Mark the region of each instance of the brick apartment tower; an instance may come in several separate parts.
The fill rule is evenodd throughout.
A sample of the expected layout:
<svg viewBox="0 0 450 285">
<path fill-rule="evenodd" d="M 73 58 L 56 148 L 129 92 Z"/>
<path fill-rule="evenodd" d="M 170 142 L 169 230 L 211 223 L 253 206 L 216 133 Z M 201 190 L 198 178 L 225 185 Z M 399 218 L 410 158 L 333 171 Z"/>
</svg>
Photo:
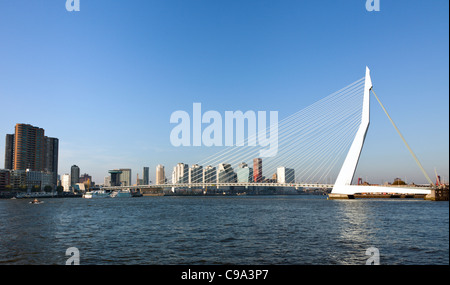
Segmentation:
<svg viewBox="0 0 450 285">
<path fill-rule="evenodd" d="M 15 129 L 15 134 L 6 134 L 5 155 L 5 169 L 18 170 L 24 170 L 29 169 L 33 171 L 42 171 L 51 172 L 54 174 L 53 181 L 55 186 L 56 183 L 58 168 L 58 157 L 59 139 L 47 137 L 44 134 L 44 129 L 27 124 L 16 124 Z"/>
<path fill-rule="evenodd" d="M 29 169 L 33 171 L 44 171 L 45 147 L 44 133 L 44 129 L 25 124 L 16 124 L 15 128 L 14 145 L 14 153 L 13 170 L 22 170 Z"/>
</svg>

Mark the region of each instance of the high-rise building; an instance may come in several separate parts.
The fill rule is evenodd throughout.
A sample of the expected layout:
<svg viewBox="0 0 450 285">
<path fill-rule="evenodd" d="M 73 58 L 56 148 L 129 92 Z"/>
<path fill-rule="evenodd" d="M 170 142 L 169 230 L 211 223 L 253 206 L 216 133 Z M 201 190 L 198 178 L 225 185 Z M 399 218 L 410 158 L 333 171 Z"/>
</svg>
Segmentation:
<svg viewBox="0 0 450 285">
<path fill-rule="evenodd" d="M 5 159 L 4 168 L 7 169 L 11 170 L 14 169 L 14 134 L 8 134 L 6 135 L 5 150 Z"/>
<path fill-rule="evenodd" d="M 52 182 L 55 186 L 57 183 L 58 164 L 59 146 L 59 141 L 57 138 L 45 137 L 45 148 L 44 167 L 44 171 L 53 173 Z"/>
<path fill-rule="evenodd" d="M 263 178 L 262 177 L 262 159 L 260 158 L 255 158 L 253 161 L 253 172 L 254 182 L 262 182 Z"/>
<path fill-rule="evenodd" d="M 13 166 L 14 170 L 24 170 L 29 169 L 33 171 L 43 171 L 44 169 L 45 148 L 44 135 L 44 129 L 32 126 L 28 124 L 16 124 L 15 129 L 14 139 Z"/>
<path fill-rule="evenodd" d="M 123 186 L 131 186 L 132 184 L 132 180 L 131 182 L 132 176 L 131 169 L 118 169 L 121 171 L 120 178 L 120 185 Z"/>
<path fill-rule="evenodd" d="M 63 187 L 65 192 L 69 192 L 71 188 L 71 176 L 69 174 L 65 174 L 61 176 L 61 186 Z"/>
<path fill-rule="evenodd" d="M 290 168 L 283 167 L 279 167 L 278 166 L 276 175 L 278 184 L 279 183 L 295 183 L 295 170 Z"/>
<path fill-rule="evenodd" d="M 193 164 L 189 169 L 189 183 L 202 183 L 203 179 L 203 167 L 197 164 Z"/>
<path fill-rule="evenodd" d="M 189 166 L 187 165 L 189 164 L 179 163 L 173 168 L 172 177 L 172 183 L 188 183 L 188 176 L 189 176 L 188 172 Z"/>
<path fill-rule="evenodd" d="M 72 165 L 74 166 L 71 166 L 71 175 L 70 173 L 71 181 L 71 185 L 73 188 L 75 184 L 79 183 L 80 172 L 80 168 L 76 165 Z"/>
<path fill-rule="evenodd" d="M 218 167 L 217 178 L 217 182 L 220 183 L 235 183 L 237 182 L 237 178 L 236 174 L 230 164 L 225 163 L 221 163 Z"/>
<path fill-rule="evenodd" d="M 122 172 L 121 170 L 114 169 L 116 170 L 111 170 L 107 171 L 110 173 L 110 186 L 121 186 L 120 177 L 120 176 Z"/>
<path fill-rule="evenodd" d="M 165 184 L 165 170 L 163 165 L 159 164 L 156 168 L 156 184 L 161 185 L 161 184 Z"/>
<path fill-rule="evenodd" d="M 27 124 L 16 124 L 15 129 L 15 134 L 6 134 L 5 153 L 5 168 L 12 170 L 19 170 L 40 171 L 45 173 L 46 180 L 48 173 L 52 173 L 51 185 L 54 189 L 57 183 L 58 161 L 58 154 L 59 142 L 57 138 L 52 138 L 44 136 L 44 129 Z"/>
<path fill-rule="evenodd" d="M 149 185 L 149 167 L 143 167 L 143 182 L 142 180 L 143 185 Z"/>
<path fill-rule="evenodd" d="M 237 169 L 236 170 L 237 178 L 237 182 L 253 182 L 253 169 L 248 167 L 249 166 L 245 163 L 241 163 Z"/>
<path fill-rule="evenodd" d="M 216 167 L 214 167 L 210 165 L 209 165 L 205 167 L 203 171 L 203 182 L 206 183 L 216 183 L 217 181 L 217 176 Z"/>
</svg>

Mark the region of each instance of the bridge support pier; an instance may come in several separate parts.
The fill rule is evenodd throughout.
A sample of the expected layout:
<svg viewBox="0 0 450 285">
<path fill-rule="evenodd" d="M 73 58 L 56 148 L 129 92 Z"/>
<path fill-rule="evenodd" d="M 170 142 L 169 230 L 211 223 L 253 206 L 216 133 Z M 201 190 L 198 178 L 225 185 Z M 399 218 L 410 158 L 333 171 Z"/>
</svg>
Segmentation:
<svg viewBox="0 0 450 285">
<path fill-rule="evenodd" d="M 328 199 L 332 200 L 341 199 L 355 199 L 355 196 L 354 195 L 344 194 L 337 194 L 331 193 L 328 195 Z"/>
<path fill-rule="evenodd" d="M 449 201 L 449 190 L 448 185 L 446 188 L 436 189 L 431 190 L 431 193 L 426 195 L 424 199 L 426 200 L 437 201 Z"/>
</svg>

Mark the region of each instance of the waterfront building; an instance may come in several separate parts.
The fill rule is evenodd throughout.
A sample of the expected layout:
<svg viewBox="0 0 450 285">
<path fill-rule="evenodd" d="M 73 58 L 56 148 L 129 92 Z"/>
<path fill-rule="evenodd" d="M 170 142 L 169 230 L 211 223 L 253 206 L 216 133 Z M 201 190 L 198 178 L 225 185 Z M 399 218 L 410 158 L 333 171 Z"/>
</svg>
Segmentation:
<svg viewBox="0 0 450 285">
<path fill-rule="evenodd" d="M 70 172 L 71 180 L 71 184 L 72 188 L 76 183 L 79 183 L 80 172 L 80 168 L 76 165 L 72 165 L 71 168 L 71 174 Z"/>
<path fill-rule="evenodd" d="M 69 174 L 63 174 L 61 177 L 61 185 L 63 188 L 65 193 L 66 192 L 70 192 L 71 190 L 71 175 Z"/>
<path fill-rule="evenodd" d="M 295 183 L 295 170 L 290 168 L 283 167 L 279 167 L 278 166 L 276 175 L 278 184 L 279 183 Z"/>
<path fill-rule="evenodd" d="M 189 169 L 189 183 L 202 183 L 203 181 L 203 167 L 197 164 L 193 164 Z"/>
<path fill-rule="evenodd" d="M 26 180 L 27 190 L 30 191 L 32 190 L 43 191 L 46 186 L 51 186 L 53 191 L 54 190 L 56 189 L 52 186 L 53 182 L 53 173 L 49 172 L 37 171 L 33 171 L 27 168 L 26 173 Z"/>
<path fill-rule="evenodd" d="M 5 159 L 4 168 L 7 169 L 11 170 L 14 169 L 14 134 L 8 134 L 6 135 L 5 148 Z"/>
<path fill-rule="evenodd" d="M 217 176 L 216 167 L 214 167 L 210 165 L 209 165 L 205 167 L 203 171 L 203 182 L 206 183 L 216 183 L 217 181 Z"/>
<path fill-rule="evenodd" d="M 111 170 L 107 171 L 110 173 L 110 186 L 120 186 L 121 182 L 120 181 L 120 174 L 123 172 L 120 170 L 114 169 L 116 170 Z"/>
<path fill-rule="evenodd" d="M 253 161 L 253 172 L 254 182 L 261 182 L 263 181 L 262 170 L 262 159 L 260 158 L 255 158 Z"/>
<path fill-rule="evenodd" d="M 132 180 L 131 182 L 132 176 L 131 169 L 118 169 L 121 171 L 120 178 L 120 185 L 123 186 L 131 186 L 132 184 Z"/>
<path fill-rule="evenodd" d="M 5 144 L 5 169 L 16 170 L 25 170 L 51 172 L 55 173 L 52 183 L 56 185 L 58 166 L 58 154 L 59 142 L 57 138 L 52 138 L 44 136 L 44 129 L 27 124 L 16 124 L 14 134 L 7 134 Z"/>
<path fill-rule="evenodd" d="M 52 184 L 56 186 L 58 178 L 58 167 L 59 145 L 59 140 L 56 138 L 48 137 L 44 136 L 45 142 L 45 149 L 44 154 L 45 152 L 44 163 L 44 171 L 47 172 L 51 172 L 53 177 L 52 178 Z"/>
<path fill-rule="evenodd" d="M 11 184 L 13 190 L 19 190 L 25 192 L 27 189 L 26 170 L 11 170 L 10 175 L 10 186 Z"/>
<path fill-rule="evenodd" d="M 188 168 L 189 168 L 188 164 L 180 163 L 179 163 L 173 168 L 172 177 L 172 183 L 188 183 L 188 175 L 189 177 Z"/>
<path fill-rule="evenodd" d="M 156 184 L 161 185 L 161 184 L 165 184 L 165 169 L 163 165 L 159 164 L 156 168 Z"/>
<path fill-rule="evenodd" d="M 7 134 L 5 144 L 5 168 L 12 170 L 35 171 L 45 173 L 40 175 L 47 175 L 51 172 L 52 176 L 50 186 L 55 190 L 57 183 L 59 139 L 48 137 L 44 135 L 44 129 L 27 124 L 16 124 L 14 134 Z M 27 183 L 26 182 L 20 187 L 24 188 Z"/>
<path fill-rule="evenodd" d="M 217 182 L 220 183 L 233 183 L 237 182 L 237 178 L 236 174 L 230 164 L 225 163 L 221 163 L 218 167 L 217 178 Z"/>
<path fill-rule="evenodd" d="M 143 167 L 143 180 L 141 185 L 149 185 L 149 167 Z"/>
<path fill-rule="evenodd" d="M 88 182 L 91 183 L 92 181 L 92 177 L 89 175 L 85 173 L 86 174 L 84 174 L 79 177 L 79 182 L 77 183 L 84 183 Z"/>
<path fill-rule="evenodd" d="M 236 170 L 237 178 L 237 182 L 245 182 L 243 183 L 253 182 L 253 169 L 248 167 L 249 166 L 245 163 L 241 163 Z"/>
<path fill-rule="evenodd" d="M 107 176 L 105 177 L 104 178 L 104 182 L 103 186 L 107 187 L 111 186 L 111 176 Z"/>
<path fill-rule="evenodd" d="M 29 169 L 33 171 L 43 171 L 44 169 L 45 146 L 44 145 L 44 129 L 27 124 L 16 124 L 15 128 L 14 141 L 14 148 L 13 157 L 14 170 L 24 170 Z"/>
<path fill-rule="evenodd" d="M 92 182 L 92 177 L 89 175 L 85 173 L 86 174 L 81 175 L 79 179 L 79 183 L 76 184 L 82 183 L 83 184 L 84 184 L 86 189 L 88 189 L 95 185 L 94 184 L 93 180 Z"/>
<path fill-rule="evenodd" d="M 10 191 L 11 187 L 10 178 L 10 172 L 12 172 L 8 169 L 0 169 L 0 190 L 4 190 L 9 189 Z"/>
</svg>

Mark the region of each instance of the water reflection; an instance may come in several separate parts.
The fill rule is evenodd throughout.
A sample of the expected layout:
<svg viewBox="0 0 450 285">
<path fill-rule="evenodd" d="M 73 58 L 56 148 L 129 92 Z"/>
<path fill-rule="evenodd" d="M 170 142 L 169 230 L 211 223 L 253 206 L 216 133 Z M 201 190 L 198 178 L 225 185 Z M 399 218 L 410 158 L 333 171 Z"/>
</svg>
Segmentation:
<svg viewBox="0 0 450 285">
<path fill-rule="evenodd" d="M 377 230 L 372 223 L 371 215 L 374 214 L 369 204 L 361 200 L 335 200 L 336 208 L 334 215 L 334 219 L 338 225 L 337 229 L 338 233 L 336 237 L 336 246 L 340 248 L 339 252 L 344 251 L 346 252 L 345 256 L 352 257 L 348 259 L 338 258 L 337 262 L 341 264 L 364 264 L 367 257 L 365 254 L 366 249 L 379 243 L 374 238 L 373 232 Z"/>
</svg>

